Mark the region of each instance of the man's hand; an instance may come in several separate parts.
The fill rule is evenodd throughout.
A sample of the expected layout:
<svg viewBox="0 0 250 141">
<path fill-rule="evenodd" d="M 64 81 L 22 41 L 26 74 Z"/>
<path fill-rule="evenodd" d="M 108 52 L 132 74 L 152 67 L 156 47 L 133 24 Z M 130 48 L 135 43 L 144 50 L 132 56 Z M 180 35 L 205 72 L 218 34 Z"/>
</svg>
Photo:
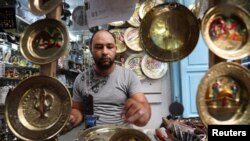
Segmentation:
<svg viewBox="0 0 250 141">
<path fill-rule="evenodd" d="M 71 110 L 71 114 L 69 120 L 69 121 L 74 127 L 81 123 L 83 119 L 83 116 L 81 112 L 77 109 L 73 109 Z"/>
<path fill-rule="evenodd" d="M 146 99 L 143 94 L 143 98 L 140 94 L 138 94 L 134 96 L 133 97 L 128 99 L 125 104 L 124 109 L 122 116 L 128 123 L 130 123 L 134 124 L 138 126 L 145 126 L 149 120 L 151 115 L 151 112 L 150 107 Z"/>
</svg>

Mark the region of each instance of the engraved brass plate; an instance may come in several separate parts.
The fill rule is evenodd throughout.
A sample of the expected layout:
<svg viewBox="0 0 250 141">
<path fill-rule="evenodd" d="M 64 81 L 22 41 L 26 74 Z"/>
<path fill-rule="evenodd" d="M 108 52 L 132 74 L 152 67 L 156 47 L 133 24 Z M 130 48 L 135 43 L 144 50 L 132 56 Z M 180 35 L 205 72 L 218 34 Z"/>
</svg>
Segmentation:
<svg viewBox="0 0 250 141">
<path fill-rule="evenodd" d="M 125 30 L 124 37 L 125 43 L 128 47 L 128 48 L 132 50 L 132 51 L 139 52 L 143 51 L 143 48 L 141 47 L 139 35 L 139 28 L 129 27 Z"/>
<path fill-rule="evenodd" d="M 205 126 L 214 124 L 215 125 L 239 124 L 243 124 L 250 125 L 250 89 L 249 85 L 250 81 L 250 71 L 246 68 L 237 63 L 227 62 L 221 62 L 211 67 L 205 75 L 201 80 L 198 88 L 196 102 L 199 115 L 201 119 Z"/>
<path fill-rule="evenodd" d="M 20 41 L 20 50 L 23 56 L 28 60 L 36 64 L 46 64 L 54 61 L 63 55 L 68 50 L 69 38 L 68 32 L 66 26 L 61 22 L 57 20 L 53 19 L 41 19 L 43 20 L 39 20 L 27 27 Z"/>
<path fill-rule="evenodd" d="M 71 109 L 71 96 L 67 88 L 58 80 L 48 76 L 33 76 L 23 81 L 8 95 L 6 99 L 5 112 L 5 118 L 9 128 L 13 133 L 14 135 L 23 140 L 44 140 L 50 139 L 57 135 L 62 129 L 66 124 L 69 118 L 70 113 Z"/>
<path fill-rule="evenodd" d="M 145 79 L 147 77 L 143 74 L 141 66 L 141 62 L 143 58 L 144 54 L 142 53 L 140 54 L 133 54 L 128 57 L 125 62 L 125 68 L 131 69 L 138 77 L 141 80 Z"/>
<path fill-rule="evenodd" d="M 202 34 L 207 45 L 212 52 L 218 56 L 225 59 L 229 59 L 236 60 L 244 58 L 250 54 L 250 41 L 249 37 L 250 29 L 249 22 L 250 24 L 250 16 L 248 12 L 239 6 L 233 5 L 227 5 L 223 4 L 223 5 L 214 6 L 207 11 L 204 16 L 202 20 L 201 28 Z"/>
<path fill-rule="evenodd" d="M 135 129 L 123 129 L 118 131 L 111 137 L 110 141 L 151 141 L 151 140 L 146 134 L 139 130 Z"/>
<path fill-rule="evenodd" d="M 195 47 L 198 40 L 199 34 L 199 25 L 195 15 L 186 7 L 180 4 L 174 3 L 166 3 L 155 6 L 151 9 L 143 18 L 141 23 L 139 35 L 142 46 L 147 53 L 148 54 L 157 60 L 165 62 L 170 62 L 177 61 L 185 57 L 191 53 Z"/>
<path fill-rule="evenodd" d="M 79 141 L 110 141 L 111 136 L 115 134 L 116 132 L 120 130 L 128 128 L 125 126 L 108 125 L 98 125 L 100 126 L 96 126 L 80 131 L 78 137 Z"/>
<path fill-rule="evenodd" d="M 61 4 L 61 0 L 29 0 L 29 1 L 28 5 L 30 10 L 34 15 L 41 16 L 47 14 L 52 11 L 59 5 Z"/>
</svg>

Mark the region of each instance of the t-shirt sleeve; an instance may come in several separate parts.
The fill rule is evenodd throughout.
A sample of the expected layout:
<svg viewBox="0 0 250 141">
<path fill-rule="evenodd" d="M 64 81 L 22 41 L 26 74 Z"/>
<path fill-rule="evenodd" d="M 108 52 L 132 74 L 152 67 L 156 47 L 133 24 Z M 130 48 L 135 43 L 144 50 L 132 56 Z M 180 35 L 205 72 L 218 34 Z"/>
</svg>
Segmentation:
<svg viewBox="0 0 250 141">
<path fill-rule="evenodd" d="M 141 82 L 136 74 L 131 70 L 129 70 L 129 94 L 130 96 L 137 93 L 141 92 L 143 93 L 142 85 Z"/>
<path fill-rule="evenodd" d="M 73 85 L 73 93 L 72 100 L 78 102 L 82 102 L 83 100 L 82 101 L 81 89 L 80 91 L 81 87 L 81 78 L 80 80 L 81 76 L 80 73 L 76 78 Z"/>
</svg>

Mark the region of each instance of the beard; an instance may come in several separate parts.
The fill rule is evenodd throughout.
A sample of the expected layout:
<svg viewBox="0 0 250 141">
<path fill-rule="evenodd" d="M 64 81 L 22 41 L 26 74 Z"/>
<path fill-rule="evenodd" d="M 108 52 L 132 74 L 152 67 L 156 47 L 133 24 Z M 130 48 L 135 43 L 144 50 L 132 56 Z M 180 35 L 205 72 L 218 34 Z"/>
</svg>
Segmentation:
<svg viewBox="0 0 250 141">
<path fill-rule="evenodd" d="M 94 60 L 97 67 L 102 70 L 106 70 L 110 68 L 114 63 L 114 62 L 115 61 L 110 58 L 104 58 L 106 59 L 102 58 L 98 59 L 95 58 Z"/>
</svg>

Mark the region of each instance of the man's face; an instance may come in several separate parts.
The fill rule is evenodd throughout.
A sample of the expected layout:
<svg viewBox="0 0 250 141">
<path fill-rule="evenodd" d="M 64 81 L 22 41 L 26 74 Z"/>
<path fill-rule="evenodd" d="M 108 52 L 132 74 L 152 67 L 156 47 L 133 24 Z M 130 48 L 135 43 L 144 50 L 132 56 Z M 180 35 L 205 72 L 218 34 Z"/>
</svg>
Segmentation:
<svg viewBox="0 0 250 141">
<path fill-rule="evenodd" d="M 115 40 L 111 34 L 106 31 L 100 31 L 96 33 L 92 40 L 91 48 L 91 52 L 96 65 L 99 69 L 106 69 L 110 68 L 113 64 L 115 59 L 116 51 Z"/>
</svg>

